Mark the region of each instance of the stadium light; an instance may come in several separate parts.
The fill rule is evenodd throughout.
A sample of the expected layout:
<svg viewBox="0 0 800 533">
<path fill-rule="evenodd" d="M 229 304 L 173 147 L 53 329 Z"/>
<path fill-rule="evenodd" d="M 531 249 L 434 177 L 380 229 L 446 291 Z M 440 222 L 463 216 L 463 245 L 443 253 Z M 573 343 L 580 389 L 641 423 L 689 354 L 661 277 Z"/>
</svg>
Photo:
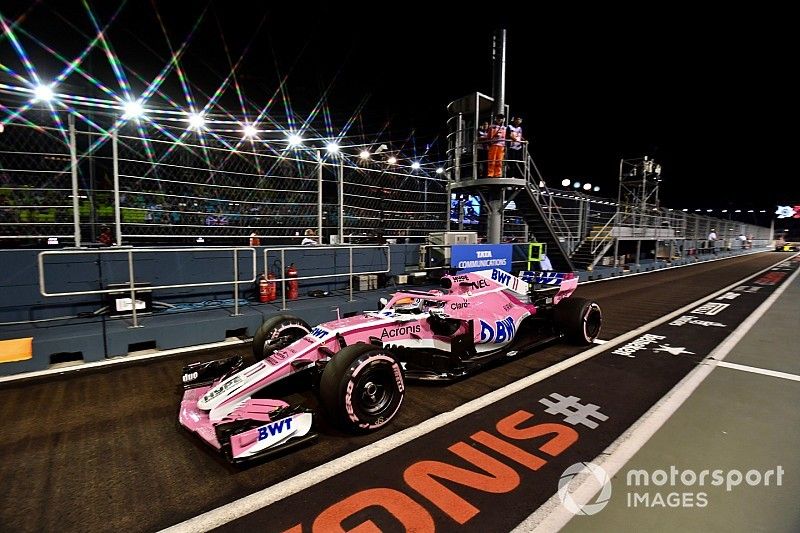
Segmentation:
<svg viewBox="0 0 800 533">
<path fill-rule="evenodd" d="M 579 189 L 581 187 L 581 183 L 577 181 L 573 183 L 573 187 L 576 189 Z"/>
<path fill-rule="evenodd" d="M 412 161 L 411 168 L 414 170 L 418 170 L 421 166 L 419 162 L 415 161 L 413 163 Z"/>
<path fill-rule="evenodd" d="M 594 186 L 593 190 L 594 192 L 598 192 L 600 191 L 600 187 L 598 186 Z"/>
<path fill-rule="evenodd" d="M 188 118 L 189 128 L 194 130 L 198 130 L 202 129 L 205 125 L 205 119 L 203 115 L 196 113 L 192 113 Z"/>
<path fill-rule="evenodd" d="M 397 163 L 397 159 L 395 156 L 391 156 L 387 159 L 387 163 L 391 165 L 393 165 Z"/>
<path fill-rule="evenodd" d="M 34 90 L 34 101 L 51 102 L 54 98 L 54 93 L 50 85 L 40 84 Z"/>
<path fill-rule="evenodd" d="M 252 138 L 257 137 L 258 131 L 253 125 L 245 125 L 242 130 L 245 137 Z"/>
<path fill-rule="evenodd" d="M 300 146 L 303 142 L 303 140 L 301 136 L 296 134 L 293 134 L 288 137 L 288 143 L 290 148 L 294 148 Z"/>
<path fill-rule="evenodd" d="M 571 183 L 569 179 L 563 179 L 561 183 L 562 186 L 564 187 L 568 187 L 570 184 Z"/>
<path fill-rule="evenodd" d="M 589 183 L 587 183 L 583 185 L 583 189 L 586 191 L 590 191 L 592 189 L 592 185 Z"/>
<path fill-rule="evenodd" d="M 326 149 L 329 154 L 334 155 L 339 153 L 340 149 L 338 143 L 334 142 L 330 142 L 326 144 Z"/>
<path fill-rule="evenodd" d="M 140 102 L 136 101 L 129 101 L 124 104 L 123 109 L 123 116 L 122 118 L 127 120 L 140 118 L 144 113 L 144 109 Z"/>
<path fill-rule="evenodd" d="M 359 156 L 362 160 L 366 160 L 370 159 L 371 154 L 370 153 L 368 150 L 362 150 L 359 155 Z"/>
<path fill-rule="evenodd" d="M 435 174 L 443 174 L 444 172 L 444 168 L 440 167 L 438 167 L 435 172 L 437 173 Z"/>
</svg>

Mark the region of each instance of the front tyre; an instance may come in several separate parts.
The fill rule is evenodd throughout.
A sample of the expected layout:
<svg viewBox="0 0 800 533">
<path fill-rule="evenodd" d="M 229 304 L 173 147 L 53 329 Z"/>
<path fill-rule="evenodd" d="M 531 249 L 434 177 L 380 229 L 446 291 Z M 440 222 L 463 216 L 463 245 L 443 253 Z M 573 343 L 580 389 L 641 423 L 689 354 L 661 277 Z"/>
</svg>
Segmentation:
<svg viewBox="0 0 800 533">
<path fill-rule="evenodd" d="M 562 300 L 555 306 L 554 315 L 555 325 L 566 337 L 569 342 L 578 345 L 589 345 L 598 337 L 602 324 L 602 313 L 599 305 L 595 302 L 580 298 L 571 297 Z"/>
<path fill-rule="evenodd" d="M 308 334 L 311 329 L 307 323 L 301 319 L 290 315 L 277 315 L 270 318 L 263 322 L 254 336 L 252 348 L 255 359 L 259 361 L 268 357 L 276 351 L 281 350 Z"/>
<path fill-rule="evenodd" d="M 405 391 L 403 372 L 397 359 L 388 351 L 383 348 L 363 343 L 358 343 L 344 348 L 335 354 L 324 368 L 320 384 L 320 392 L 321 402 L 333 422 L 346 430 L 356 432 L 368 432 L 381 428 L 394 418 L 402 403 Z"/>
</svg>

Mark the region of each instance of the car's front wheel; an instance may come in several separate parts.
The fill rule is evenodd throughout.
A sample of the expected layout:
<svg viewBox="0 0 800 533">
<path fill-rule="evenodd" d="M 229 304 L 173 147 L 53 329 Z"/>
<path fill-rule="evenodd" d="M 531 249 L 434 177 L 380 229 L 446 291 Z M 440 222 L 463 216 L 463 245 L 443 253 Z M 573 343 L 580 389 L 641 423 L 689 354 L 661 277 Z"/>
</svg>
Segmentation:
<svg viewBox="0 0 800 533">
<path fill-rule="evenodd" d="M 283 349 L 304 336 L 309 333 L 311 329 L 307 323 L 301 319 L 290 315 L 277 315 L 270 318 L 263 322 L 254 336 L 252 348 L 255 359 L 259 361 L 268 357 L 276 351 Z"/>
<path fill-rule="evenodd" d="M 393 354 L 381 347 L 362 343 L 358 343 L 344 348 L 337 352 L 325 366 L 320 383 L 320 395 L 322 404 L 335 424 L 349 431 L 364 432 L 379 429 L 391 421 L 398 412 L 404 398 L 405 389 L 404 378 L 401 366 Z"/>
</svg>

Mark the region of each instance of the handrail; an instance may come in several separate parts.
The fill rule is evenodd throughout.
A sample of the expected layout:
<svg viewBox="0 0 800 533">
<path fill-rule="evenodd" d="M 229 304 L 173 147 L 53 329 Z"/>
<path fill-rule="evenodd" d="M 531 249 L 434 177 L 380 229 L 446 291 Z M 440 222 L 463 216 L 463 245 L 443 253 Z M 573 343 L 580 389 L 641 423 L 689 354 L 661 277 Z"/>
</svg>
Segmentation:
<svg viewBox="0 0 800 533">
<path fill-rule="evenodd" d="M 116 293 L 122 292 L 121 288 L 87 291 L 47 292 L 45 276 L 45 256 L 62 255 L 63 256 L 93 254 L 105 255 L 122 254 L 127 254 L 128 278 L 127 282 L 132 302 L 136 301 L 136 292 L 178 288 L 217 286 L 222 285 L 234 285 L 234 315 L 239 315 L 239 285 L 243 283 L 253 283 L 256 279 L 256 249 L 251 247 L 195 247 L 193 248 L 128 248 L 106 249 L 57 250 L 40 252 L 37 257 L 38 267 L 39 289 L 42 296 L 49 297 L 88 295 Z M 233 251 L 233 279 L 229 281 L 208 282 L 185 284 L 174 284 L 150 286 L 137 288 L 135 284 L 134 267 L 134 254 L 149 253 L 180 253 L 213 252 L 218 253 L 222 251 Z M 252 274 L 250 279 L 239 280 L 238 255 L 240 251 L 252 253 Z M 135 302 L 132 308 L 133 328 L 139 328 Z"/>
<path fill-rule="evenodd" d="M 607 239 L 604 235 L 600 240 L 600 243 L 590 247 L 590 254 L 594 257 L 599 249 L 605 245 L 608 240 L 613 240 L 612 232 L 608 232 Z M 615 222 L 617 217 L 616 211 L 609 219 L 604 226 L 600 229 L 598 233 L 602 236 L 607 228 Z"/>
<path fill-rule="evenodd" d="M 561 211 L 561 208 L 555 203 L 554 196 L 546 184 L 543 177 L 531 155 L 527 153 L 527 158 L 528 168 L 533 168 L 535 175 L 538 179 L 534 179 L 534 173 L 527 171 L 526 174 L 528 183 L 539 196 L 540 198 L 544 195 L 548 195 L 548 219 L 559 234 L 570 242 L 575 238 Z M 538 183 L 542 184 L 541 188 Z M 540 205 L 543 203 L 539 200 Z"/>
<path fill-rule="evenodd" d="M 350 301 L 353 301 L 353 275 L 385 274 L 391 271 L 391 250 L 389 245 L 346 245 L 324 246 L 314 245 L 316 246 L 295 246 L 276 248 L 265 248 L 263 254 L 265 267 L 269 265 L 268 258 L 270 252 L 280 252 L 281 266 L 281 273 L 286 272 L 285 257 L 285 252 L 295 250 L 311 251 L 330 250 L 342 250 L 347 249 L 349 253 L 348 273 L 343 273 L 329 274 L 306 276 L 274 278 L 269 281 L 277 282 L 281 282 L 282 290 L 282 310 L 286 310 L 286 292 L 285 287 L 286 281 L 297 280 L 335 278 L 349 276 L 349 293 Z M 353 250 L 380 249 L 385 250 L 386 261 L 386 269 L 382 270 L 363 271 L 353 272 Z"/>
</svg>

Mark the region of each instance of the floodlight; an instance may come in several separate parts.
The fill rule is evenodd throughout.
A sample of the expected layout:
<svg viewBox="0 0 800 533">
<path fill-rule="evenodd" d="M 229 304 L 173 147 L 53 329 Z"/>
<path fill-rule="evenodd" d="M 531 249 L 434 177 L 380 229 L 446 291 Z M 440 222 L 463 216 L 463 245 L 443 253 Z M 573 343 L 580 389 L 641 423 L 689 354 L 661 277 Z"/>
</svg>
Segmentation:
<svg viewBox="0 0 800 533">
<path fill-rule="evenodd" d="M 54 99 L 54 94 L 52 89 L 50 85 L 39 84 L 34 90 L 34 101 L 39 101 L 48 102 Z"/>
</svg>

